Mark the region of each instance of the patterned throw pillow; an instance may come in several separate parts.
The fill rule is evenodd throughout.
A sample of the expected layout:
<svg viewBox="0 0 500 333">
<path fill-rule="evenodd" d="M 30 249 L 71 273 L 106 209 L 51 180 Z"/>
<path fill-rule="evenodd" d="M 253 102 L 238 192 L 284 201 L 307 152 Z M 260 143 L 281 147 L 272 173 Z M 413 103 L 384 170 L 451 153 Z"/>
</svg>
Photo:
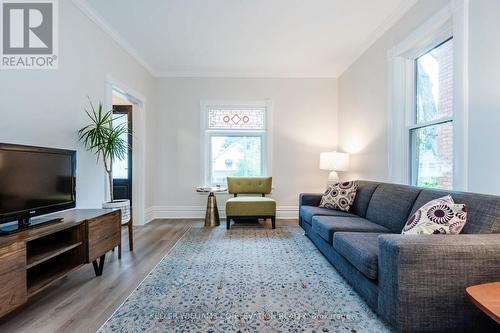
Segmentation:
<svg viewBox="0 0 500 333">
<path fill-rule="evenodd" d="M 430 201 L 419 209 L 408 219 L 406 224 L 403 229 L 402 234 L 459 234 L 466 222 L 467 214 L 467 206 L 464 204 L 456 204 L 450 195 Z"/>
<path fill-rule="evenodd" d="M 345 182 L 328 185 L 326 190 L 321 200 L 319 207 L 348 211 L 353 203 L 357 192 L 358 185 L 356 181 L 351 181 L 349 182 Z"/>
</svg>

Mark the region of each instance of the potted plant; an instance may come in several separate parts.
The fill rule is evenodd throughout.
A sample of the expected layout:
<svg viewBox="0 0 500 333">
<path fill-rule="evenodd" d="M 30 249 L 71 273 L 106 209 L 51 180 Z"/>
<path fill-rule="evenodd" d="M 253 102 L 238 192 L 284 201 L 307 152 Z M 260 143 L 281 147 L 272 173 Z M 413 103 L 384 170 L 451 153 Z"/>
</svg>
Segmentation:
<svg viewBox="0 0 500 333">
<path fill-rule="evenodd" d="M 114 200 L 113 195 L 113 182 L 112 167 L 114 159 L 121 159 L 125 157 L 130 147 L 126 141 L 120 137 L 124 134 L 128 134 L 129 130 L 124 124 L 117 126 L 113 126 L 113 110 L 107 111 L 103 111 L 103 106 L 100 102 L 97 111 L 91 101 L 89 100 L 91 108 L 91 113 L 86 109 L 85 111 L 90 120 L 90 124 L 80 129 L 78 132 L 79 139 L 83 144 L 87 150 L 94 152 L 97 156 L 97 162 L 102 159 L 105 170 L 107 174 L 110 197 L 110 201 L 103 203 L 103 208 L 110 208 L 121 209 L 122 219 L 122 223 L 127 223 L 130 219 L 130 200 Z"/>
</svg>

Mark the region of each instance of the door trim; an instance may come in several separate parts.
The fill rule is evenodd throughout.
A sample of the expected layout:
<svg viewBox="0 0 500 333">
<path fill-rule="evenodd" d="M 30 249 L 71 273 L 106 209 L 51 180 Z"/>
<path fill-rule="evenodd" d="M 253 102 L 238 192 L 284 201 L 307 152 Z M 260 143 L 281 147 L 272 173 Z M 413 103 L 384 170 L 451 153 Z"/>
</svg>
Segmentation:
<svg viewBox="0 0 500 333">
<path fill-rule="evenodd" d="M 105 105 L 107 110 L 112 109 L 112 95 L 114 90 L 125 96 L 134 106 L 134 114 L 132 118 L 134 131 L 132 163 L 133 167 L 132 186 L 133 189 L 132 194 L 133 201 L 132 206 L 132 215 L 135 225 L 144 225 L 145 221 L 145 205 L 146 181 L 145 172 L 146 166 L 145 162 L 146 158 L 146 102 L 145 96 L 130 88 L 126 85 L 107 74 L 105 85 Z M 105 174 L 103 170 L 103 186 L 107 187 L 105 181 Z M 107 198 L 109 198 L 109 193 L 106 193 Z"/>
</svg>

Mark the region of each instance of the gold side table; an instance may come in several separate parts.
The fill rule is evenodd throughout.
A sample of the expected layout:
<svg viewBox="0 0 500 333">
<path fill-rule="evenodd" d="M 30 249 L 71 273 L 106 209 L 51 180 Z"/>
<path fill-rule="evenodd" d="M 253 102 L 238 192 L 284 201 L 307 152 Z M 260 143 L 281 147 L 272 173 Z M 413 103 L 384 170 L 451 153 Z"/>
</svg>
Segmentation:
<svg viewBox="0 0 500 333">
<path fill-rule="evenodd" d="M 219 192 L 223 192 L 227 191 L 227 188 L 221 187 L 200 187 L 195 190 L 199 192 L 209 193 L 207 200 L 207 205 L 205 218 L 205 222 L 204 227 L 214 227 L 220 225 L 220 221 L 218 209 L 216 199 L 215 193 Z"/>
</svg>

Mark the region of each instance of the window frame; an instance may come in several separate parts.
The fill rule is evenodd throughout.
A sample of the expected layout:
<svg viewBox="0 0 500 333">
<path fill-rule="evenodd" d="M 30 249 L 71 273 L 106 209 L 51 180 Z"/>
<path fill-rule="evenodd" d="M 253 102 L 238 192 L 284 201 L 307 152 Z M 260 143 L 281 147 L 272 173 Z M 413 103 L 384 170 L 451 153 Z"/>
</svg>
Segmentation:
<svg viewBox="0 0 500 333">
<path fill-rule="evenodd" d="M 450 2 L 439 11 L 424 22 L 406 37 L 387 52 L 388 70 L 388 138 L 388 180 L 395 183 L 412 185 L 410 159 L 411 144 L 409 132 L 409 127 L 414 127 L 415 105 L 414 101 L 415 91 L 415 64 L 414 59 L 453 36 L 453 128 L 453 190 L 467 191 L 468 187 L 468 59 L 469 10 L 468 2 L 464 0 L 455 0 Z"/>
<path fill-rule="evenodd" d="M 453 112 L 451 116 L 442 117 L 429 121 L 418 123 L 417 106 L 417 100 L 418 96 L 417 92 L 418 86 L 417 82 L 418 78 L 417 75 L 418 67 L 417 63 L 418 59 L 448 42 L 454 39 L 453 35 L 446 37 L 437 39 L 433 44 L 414 53 L 414 57 L 409 57 L 408 60 L 413 62 L 413 72 L 409 74 L 409 81 L 413 82 L 412 92 L 413 96 L 409 96 L 413 102 L 412 106 L 409 110 L 409 114 L 408 121 L 406 125 L 406 135 L 408 139 L 409 147 L 408 153 L 409 163 L 409 175 L 410 185 L 417 186 L 418 182 L 416 175 L 415 169 L 418 168 L 418 162 L 415 158 L 415 146 L 413 140 L 413 134 L 416 130 L 423 129 L 442 124 L 451 123 L 454 127 L 455 111 L 453 106 Z M 455 150 L 455 141 L 451 149 Z M 455 163 L 455 158 L 453 158 L 453 166 Z M 455 182 L 453 174 L 453 185 Z M 453 94 L 453 103 L 455 97 Z"/>
<path fill-rule="evenodd" d="M 261 137 L 261 164 L 262 176 L 267 176 L 271 173 L 270 168 L 271 163 L 270 138 L 272 103 L 270 100 L 259 100 L 255 101 L 200 101 L 201 117 L 201 140 L 200 147 L 202 147 L 201 160 L 201 183 L 205 186 L 225 185 L 223 184 L 216 184 L 211 182 L 212 166 L 212 159 L 211 138 L 219 136 L 240 137 Z M 262 130 L 250 129 L 208 129 L 208 111 L 211 109 L 231 110 L 260 109 L 264 109 L 264 127 Z"/>
</svg>

